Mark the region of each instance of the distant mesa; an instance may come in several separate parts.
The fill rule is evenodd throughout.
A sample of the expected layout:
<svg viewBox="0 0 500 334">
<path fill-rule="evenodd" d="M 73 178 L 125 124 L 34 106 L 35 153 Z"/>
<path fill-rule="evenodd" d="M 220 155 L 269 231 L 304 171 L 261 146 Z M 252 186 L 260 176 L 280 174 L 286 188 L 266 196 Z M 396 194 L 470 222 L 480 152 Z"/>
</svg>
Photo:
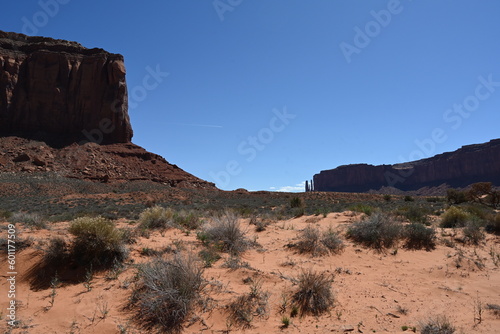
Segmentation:
<svg viewBox="0 0 500 334">
<path fill-rule="evenodd" d="M 478 182 L 491 182 L 496 186 L 500 186 L 500 139 L 495 139 L 485 143 L 465 146 L 453 152 L 448 152 L 429 158 L 406 163 L 390 165 L 379 165 L 357 164 L 340 166 L 331 170 L 326 170 L 314 175 L 313 181 L 306 183 L 306 190 L 313 191 L 356 192 L 380 192 L 387 193 L 405 191 L 412 191 L 423 194 L 444 194 L 448 187 L 464 188 L 471 184 Z"/>
<path fill-rule="evenodd" d="M 169 163 L 161 157 L 131 143 L 133 133 L 128 113 L 128 98 L 124 60 L 122 55 L 109 53 L 102 49 L 87 49 L 78 43 L 42 37 L 32 37 L 16 33 L 0 31 L 0 172 L 22 173 L 55 172 L 62 176 L 106 182 L 134 180 L 148 180 L 178 187 L 216 189 L 214 184 L 200 179 Z"/>
</svg>

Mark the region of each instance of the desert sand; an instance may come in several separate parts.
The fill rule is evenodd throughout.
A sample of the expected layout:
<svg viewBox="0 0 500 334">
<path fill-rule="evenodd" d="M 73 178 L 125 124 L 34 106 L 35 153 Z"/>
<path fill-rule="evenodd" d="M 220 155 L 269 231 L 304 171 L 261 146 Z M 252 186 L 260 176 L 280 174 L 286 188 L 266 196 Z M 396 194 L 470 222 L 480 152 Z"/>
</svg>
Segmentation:
<svg viewBox="0 0 500 334">
<path fill-rule="evenodd" d="M 453 242 L 452 231 L 438 229 L 438 245 L 433 251 L 409 250 L 399 247 L 381 253 L 346 240 L 343 234 L 347 225 L 360 218 L 360 214 L 349 212 L 331 213 L 326 216 L 309 216 L 274 222 L 261 232 L 257 232 L 247 219 L 239 220 L 248 237 L 260 245 L 245 252 L 240 259 L 248 265 L 235 269 L 224 268 L 226 253 L 202 274 L 208 283 L 202 292 L 206 302 L 185 325 L 185 333 L 403 333 L 402 326 L 419 329 L 419 323 L 437 315 L 446 315 L 459 333 L 500 333 L 500 318 L 485 308 L 487 304 L 500 304 L 500 266 L 492 260 L 492 253 L 500 253 L 500 237 L 489 234 L 480 246 L 471 246 Z M 131 293 L 138 264 L 150 261 L 152 257 L 144 254 L 144 248 L 155 250 L 170 250 L 196 253 L 203 248 L 194 231 L 189 234 L 177 229 L 171 229 L 164 232 L 152 231 L 148 237 L 139 237 L 136 244 L 130 245 L 130 256 L 123 271 L 112 273 L 97 273 L 86 284 L 61 281 L 58 287 L 39 290 L 31 288 L 25 273 L 42 257 L 39 249 L 53 235 L 70 239 L 67 223 L 51 223 L 49 229 L 31 230 L 17 223 L 18 235 L 34 240 L 31 246 L 16 253 L 17 275 L 16 287 L 17 313 L 17 328 L 13 329 L 6 325 L 8 284 L 5 251 L 1 256 L 2 281 L 0 286 L 1 330 L 7 333 L 147 333 L 132 318 L 132 313 L 124 308 Z M 335 305 L 329 312 L 317 317 L 309 315 L 292 317 L 288 328 L 283 328 L 281 309 L 283 297 L 296 289 L 296 278 L 303 269 L 328 273 L 332 278 L 331 286 L 335 296 Z M 309 254 L 298 254 L 296 250 L 287 246 L 297 240 L 300 231 L 309 225 L 317 226 L 321 229 L 333 228 L 340 231 L 346 247 L 342 253 L 315 257 Z M 251 286 L 258 286 L 263 293 L 268 292 L 267 310 L 264 315 L 252 317 L 251 328 L 243 329 L 228 322 L 227 306 L 239 296 L 250 291 Z M 133 228 L 128 222 L 121 220 L 118 226 Z M 478 309 L 482 311 L 479 320 Z"/>
</svg>

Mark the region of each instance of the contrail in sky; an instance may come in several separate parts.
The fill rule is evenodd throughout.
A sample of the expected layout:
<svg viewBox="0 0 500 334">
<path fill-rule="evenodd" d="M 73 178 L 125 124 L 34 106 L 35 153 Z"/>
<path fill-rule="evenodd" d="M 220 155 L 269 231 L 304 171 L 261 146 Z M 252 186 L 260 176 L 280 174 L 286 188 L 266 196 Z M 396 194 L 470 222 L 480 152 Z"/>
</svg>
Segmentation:
<svg viewBox="0 0 500 334">
<path fill-rule="evenodd" d="M 219 125 L 203 124 L 199 124 L 181 123 L 167 123 L 170 124 L 186 126 L 202 127 L 217 128 L 223 128 L 223 126 Z"/>
</svg>

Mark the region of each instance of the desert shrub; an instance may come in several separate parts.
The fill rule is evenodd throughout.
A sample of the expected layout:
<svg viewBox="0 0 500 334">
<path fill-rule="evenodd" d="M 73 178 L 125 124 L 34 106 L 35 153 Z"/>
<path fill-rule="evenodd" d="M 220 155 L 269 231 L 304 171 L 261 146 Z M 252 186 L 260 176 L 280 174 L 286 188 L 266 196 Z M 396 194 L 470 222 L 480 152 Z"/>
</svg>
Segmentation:
<svg viewBox="0 0 500 334">
<path fill-rule="evenodd" d="M 413 202 L 414 200 L 415 199 L 411 196 L 407 195 L 404 197 L 404 201 L 407 202 Z"/>
<path fill-rule="evenodd" d="M 329 310 L 334 305 L 334 296 L 331 287 L 332 278 L 324 272 L 320 273 L 310 271 L 303 271 L 297 279 L 298 283 L 298 288 L 292 297 L 293 304 L 297 307 L 301 315 L 311 314 L 317 316 Z"/>
<path fill-rule="evenodd" d="M 205 284 L 202 276 L 203 269 L 199 261 L 193 256 L 179 253 L 169 260 L 158 257 L 147 263 L 140 266 L 138 274 L 138 282 L 134 289 L 128 306 L 135 310 L 135 318 L 140 325 L 149 332 L 156 331 L 160 333 L 178 333 L 182 332 L 184 319 L 193 311 L 195 301 L 199 299 L 201 291 Z"/>
<path fill-rule="evenodd" d="M 391 195 L 387 194 L 386 193 L 383 197 L 386 202 L 390 202 L 392 198 Z"/>
<path fill-rule="evenodd" d="M 456 189 L 451 188 L 447 190 L 447 202 L 450 204 L 458 204 L 467 202 L 468 200 L 466 192 L 460 191 Z"/>
<path fill-rule="evenodd" d="M 493 314 L 494 315 L 498 318 L 500 318 L 500 305 L 496 304 L 487 304 L 486 309 L 490 310 Z"/>
<path fill-rule="evenodd" d="M 189 230 L 194 230 L 200 227 L 202 223 L 202 221 L 200 217 L 195 212 L 191 211 L 186 211 L 182 210 L 182 211 L 174 213 L 173 218 L 173 220 L 174 224 L 180 227 L 185 228 Z"/>
<path fill-rule="evenodd" d="M 255 225 L 255 230 L 256 232 L 260 232 L 265 231 L 267 227 L 270 223 L 267 219 L 259 218 L 255 216 L 253 216 L 250 220 L 250 224 L 253 225 Z"/>
<path fill-rule="evenodd" d="M 256 283 L 251 286 L 249 293 L 240 296 L 228 306 L 229 318 L 229 323 L 234 326 L 245 329 L 251 328 L 251 323 L 254 317 L 264 317 L 268 312 L 268 300 L 269 294 L 266 292 L 262 292 L 259 283 Z"/>
<path fill-rule="evenodd" d="M 409 206 L 407 206 L 397 209 L 397 213 L 402 216 L 409 220 L 411 222 L 415 222 L 425 224 L 429 223 L 428 222 L 428 214 L 430 214 L 429 210 L 425 208 L 413 205 Z"/>
<path fill-rule="evenodd" d="M 300 208 L 304 206 L 303 200 L 301 198 L 297 197 L 293 197 L 290 201 L 290 208 Z"/>
<path fill-rule="evenodd" d="M 207 268 L 212 267 L 213 264 L 221 258 L 221 257 L 217 251 L 212 248 L 205 248 L 207 249 L 202 249 L 198 254 L 198 255 L 203 262 L 204 263 L 204 267 Z"/>
<path fill-rule="evenodd" d="M 0 219 L 8 219 L 12 216 L 12 212 L 11 212 L 7 210 L 0 210 Z"/>
<path fill-rule="evenodd" d="M 485 220 L 489 217 L 488 216 L 495 212 L 493 209 L 489 208 L 486 206 L 480 204 L 472 203 L 474 204 L 470 204 L 462 205 L 461 207 L 464 211 L 477 218 L 481 220 Z"/>
<path fill-rule="evenodd" d="M 211 218 L 208 226 L 204 228 L 198 235 L 198 238 L 207 245 L 212 245 L 221 251 L 230 253 L 236 255 L 245 251 L 250 245 L 250 241 L 246 238 L 245 233 L 241 230 L 238 218 L 233 212 L 226 212 L 220 215 L 216 215 Z"/>
<path fill-rule="evenodd" d="M 483 231 L 482 230 L 481 225 L 477 219 L 473 219 L 473 220 L 467 222 L 464 228 L 463 229 L 464 241 L 471 244 L 475 245 L 479 245 L 480 242 L 485 239 L 485 235 Z"/>
<path fill-rule="evenodd" d="M 331 228 L 327 231 L 323 233 L 316 227 L 308 226 L 300 232 L 299 241 L 293 245 L 301 253 L 309 253 L 315 256 L 326 254 L 327 252 L 338 253 L 342 251 L 344 247 L 343 243 L 336 232 Z"/>
<path fill-rule="evenodd" d="M 357 212 L 363 213 L 369 216 L 374 212 L 374 208 L 372 206 L 364 204 L 356 204 L 348 207 L 348 210 L 352 211 Z"/>
<path fill-rule="evenodd" d="M 83 217 L 73 220 L 70 224 L 69 232 L 75 236 L 72 247 L 73 256 L 76 261 L 84 265 L 91 265 L 95 268 L 104 267 L 124 261 L 128 255 L 128 251 L 125 245 L 123 232 L 118 229 L 113 222 L 102 217 Z"/>
<path fill-rule="evenodd" d="M 487 228 L 489 232 L 495 233 L 500 235 L 500 213 L 495 214 L 497 215 L 490 215 L 488 219 Z"/>
<path fill-rule="evenodd" d="M 470 219 L 470 215 L 466 212 L 460 208 L 455 206 L 452 206 L 444 212 L 441 216 L 441 222 L 440 226 L 444 228 L 448 228 L 461 227 L 465 226 L 466 222 Z"/>
<path fill-rule="evenodd" d="M 142 212 L 139 217 L 139 227 L 143 229 L 164 229 L 172 227 L 172 222 L 174 215 L 174 211 L 168 207 L 167 209 L 157 205 L 147 209 Z"/>
<path fill-rule="evenodd" d="M 482 203 L 482 200 L 483 196 L 488 195 L 492 193 L 492 183 L 490 182 L 479 182 L 471 185 L 470 189 L 467 192 L 468 198 L 469 198 L 473 201 L 477 202 Z"/>
<path fill-rule="evenodd" d="M 324 232 L 321 239 L 321 243 L 332 253 L 337 253 L 335 254 L 342 252 L 345 247 L 345 246 L 342 240 L 337 232 L 333 230 L 334 229 L 330 227 L 327 231 Z"/>
<path fill-rule="evenodd" d="M 36 213 L 19 212 L 15 212 L 9 219 L 9 221 L 13 223 L 23 223 L 24 225 L 33 229 L 39 229 L 46 228 L 46 224 L 42 216 Z"/>
<path fill-rule="evenodd" d="M 305 213 L 305 208 L 303 207 L 296 207 L 298 208 L 294 208 L 292 214 L 294 218 L 298 218 L 304 215 Z"/>
<path fill-rule="evenodd" d="M 403 235 L 405 239 L 405 247 L 412 249 L 420 249 L 424 248 L 429 251 L 435 248 L 436 244 L 436 233 L 434 229 L 425 227 L 425 226 L 419 223 L 412 223 L 404 227 Z"/>
<path fill-rule="evenodd" d="M 401 235 L 402 227 L 401 223 L 396 221 L 393 217 L 383 213 L 377 212 L 371 216 L 367 217 L 360 221 L 354 223 L 347 229 L 347 237 L 368 247 L 371 247 L 380 250 L 391 247 L 397 243 Z"/>
<path fill-rule="evenodd" d="M 420 324 L 421 329 L 420 330 L 422 334 L 451 334 L 455 333 L 455 329 L 446 316 L 439 316 L 428 320 Z"/>
</svg>

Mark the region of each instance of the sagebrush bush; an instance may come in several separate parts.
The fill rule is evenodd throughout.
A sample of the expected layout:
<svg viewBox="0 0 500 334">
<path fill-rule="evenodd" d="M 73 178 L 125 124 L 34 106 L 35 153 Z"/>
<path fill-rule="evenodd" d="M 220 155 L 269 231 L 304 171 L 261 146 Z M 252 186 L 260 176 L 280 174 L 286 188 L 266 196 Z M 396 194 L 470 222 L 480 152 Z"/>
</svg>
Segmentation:
<svg viewBox="0 0 500 334">
<path fill-rule="evenodd" d="M 448 203 L 453 204 L 458 204 L 463 203 L 468 201 L 468 198 L 466 192 L 457 190 L 452 188 L 451 188 L 447 190 L 447 199 Z"/>
<path fill-rule="evenodd" d="M 377 212 L 372 215 L 364 218 L 363 220 L 354 223 L 347 229 L 347 237 L 356 242 L 375 249 L 380 250 L 394 246 L 397 243 L 401 236 L 402 230 L 402 225 L 391 216 L 381 212 Z"/>
<path fill-rule="evenodd" d="M 450 322 L 447 317 L 443 316 L 439 316 L 434 318 L 433 318 L 421 323 L 420 325 L 421 329 L 420 330 L 422 334 L 451 334 L 455 333 L 455 328 Z"/>
<path fill-rule="evenodd" d="M 419 223 L 412 223 L 404 227 L 403 235 L 405 239 L 405 247 L 411 249 L 420 249 L 424 248 L 428 251 L 434 249 L 436 245 L 436 233 L 434 229 L 425 227 L 425 226 Z"/>
<path fill-rule="evenodd" d="M 430 214 L 429 210 L 425 208 L 413 205 L 411 206 L 406 206 L 398 209 L 397 212 L 399 214 L 407 219 L 411 222 L 413 222 L 427 224 L 428 218 L 428 214 Z"/>
<path fill-rule="evenodd" d="M 17 213 L 12 214 L 10 218 L 9 219 L 10 222 L 15 223 L 23 223 L 24 225 L 33 229 L 39 229 L 46 228 L 46 223 L 43 218 L 42 216 L 37 213 L 19 212 L 15 212 Z"/>
<path fill-rule="evenodd" d="M 310 271 L 303 271 L 297 279 L 298 283 L 298 290 L 293 294 L 292 299 L 294 306 L 296 306 L 302 316 L 309 314 L 317 316 L 329 310 L 334 304 L 334 296 L 331 287 L 332 277 L 324 272 L 320 273 Z"/>
<path fill-rule="evenodd" d="M 476 219 L 467 222 L 464 228 L 463 229 L 464 241 L 467 243 L 474 245 L 479 245 L 481 241 L 485 239 L 485 235 L 481 227 L 481 226 L 480 222 Z"/>
<path fill-rule="evenodd" d="M 113 222 L 102 217 L 82 217 L 74 220 L 70 223 L 69 232 L 75 236 L 72 247 L 73 256 L 76 261 L 84 265 L 91 265 L 95 268 L 104 267 L 114 264 L 123 262 L 128 256 L 128 251 L 125 245 L 124 233 L 118 229 Z"/>
<path fill-rule="evenodd" d="M 139 227 L 143 229 L 164 229 L 169 228 L 173 226 L 174 211 L 170 208 L 166 208 L 156 205 L 156 206 L 148 208 L 142 212 L 139 217 Z"/>
<path fill-rule="evenodd" d="M 448 228 L 461 227 L 465 226 L 465 225 L 470 218 L 470 214 L 469 214 L 460 208 L 455 206 L 452 206 L 445 211 L 441 216 L 441 222 L 440 226 L 444 228 Z"/>
<path fill-rule="evenodd" d="M 182 211 L 174 213 L 173 218 L 172 216 L 173 222 L 173 223 L 179 227 L 184 228 L 190 230 L 194 230 L 198 228 L 202 225 L 202 221 L 200 217 L 195 212 L 191 211 L 186 211 L 182 210 Z"/>
<path fill-rule="evenodd" d="M 330 228 L 322 234 L 318 227 L 307 226 L 305 229 L 300 232 L 299 241 L 293 245 L 301 253 L 309 253 L 314 256 L 318 256 L 323 255 L 329 252 L 335 253 L 339 253 L 343 250 L 344 246 L 343 242 L 335 231 L 331 228 Z"/>
<path fill-rule="evenodd" d="M 200 293 L 206 284 L 203 278 L 203 268 L 199 260 L 192 255 L 178 253 L 171 259 L 157 258 L 139 267 L 138 282 L 134 289 L 128 306 L 135 310 L 135 318 L 140 326 L 149 331 L 156 331 L 160 333 L 181 333 L 185 319 L 192 312 L 196 302 L 200 297 Z"/>
<path fill-rule="evenodd" d="M 237 255 L 243 252 L 250 247 L 251 244 L 240 227 L 238 216 L 231 212 L 225 212 L 225 213 L 211 217 L 208 226 L 204 227 L 202 231 L 198 233 L 198 237 L 205 245 L 212 245 L 221 251 L 230 253 L 234 255 Z"/>
<path fill-rule="evenodd" d="M 251 328 L 251 323 L 254 317 L 264 317 L 268 312 L 268 300 L 269 294 L 266 292 L 262 292 L 259 284 L 257 283 L 252 286 L 249 293 L 240 296 L 233 302 L 228 305 L 229 319 L 228 318 L 230 324 L 238 328 L 248 329 Z"/>
</svg>

